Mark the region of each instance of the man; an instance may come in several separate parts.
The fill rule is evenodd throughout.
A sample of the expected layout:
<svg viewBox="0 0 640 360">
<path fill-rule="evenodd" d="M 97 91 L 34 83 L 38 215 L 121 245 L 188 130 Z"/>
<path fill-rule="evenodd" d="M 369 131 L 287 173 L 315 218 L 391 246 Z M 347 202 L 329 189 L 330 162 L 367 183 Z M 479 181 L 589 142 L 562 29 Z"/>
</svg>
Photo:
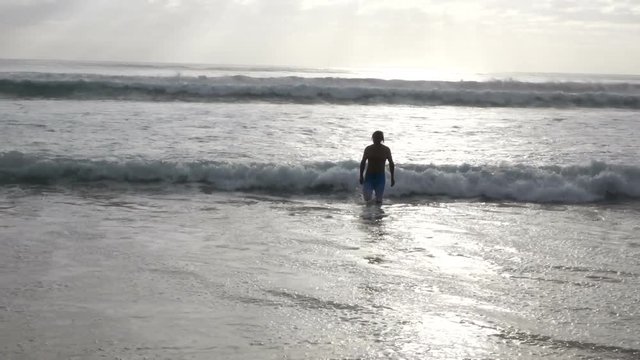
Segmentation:
<svg viewBox="0 0 640 360">
<path fill-rule="evenodd" d="M 385 185 L 385 166 L 386 160 L 389 160 L 389 166 L 391 177 L 391 186 L 395 186 L 394 169 L 394 163 L 392 159 L 391 150 L 386 146 L 381 143 L 384 142 L 384 136 L 382 131 L 375 131 L 372 136 L 373 144 L 366 147 L 360 164 L 360 182 L 363 186 L 363 197 L 366 202 L 370 201 L 372 197 L 372 193 L 375 192 L 375 199 L 378 204 L 382 203 L 382 199 Z M 366 166 L 366 174 L 363 178 L 363 176 Z"/>
</svg>

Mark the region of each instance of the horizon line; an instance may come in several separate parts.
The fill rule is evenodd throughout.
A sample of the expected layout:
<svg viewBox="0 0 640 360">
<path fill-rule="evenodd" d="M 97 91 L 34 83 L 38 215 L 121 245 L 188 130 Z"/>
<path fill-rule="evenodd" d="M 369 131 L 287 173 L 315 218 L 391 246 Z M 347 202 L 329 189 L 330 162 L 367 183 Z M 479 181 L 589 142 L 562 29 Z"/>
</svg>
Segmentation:
<svg viewBox="0 0 640 360">
<path fill-rule="evenodd" d="M 5 57 L 1 56 L 0 61 L 27 61 L 56 62 L 97 64 L 101 63 L 105 64 L 152 65 L 181 66 L 205 66 L 210 67 L 248 69 L 252 68 L 268 70 L 296 70 L 304 72 L 325 72 L 346 73 L 360 71 L 409 70 L 436 73 L 454 73 L 470 75 L 514 74 L 529 75 L 569 75 L 573 76 L 586 75 L 615 76 L 628 76 L 635 77 L 640 76 L 640 73 L 608 72 L 574 72 L 552 71 L 526 71 L 516 70 L 494 71 L 455 71 L 429 68 L 425 67 L 385 65 L 383 66 L 364 66 L 358 67 L 352 66 L 330 67 L 316 67 L 300 65 L 280 65 L 228 63 L 185 62 L 165 61 L 127 60 L 100 60 L 94 59 L 42 58 Z"/>
</svg>

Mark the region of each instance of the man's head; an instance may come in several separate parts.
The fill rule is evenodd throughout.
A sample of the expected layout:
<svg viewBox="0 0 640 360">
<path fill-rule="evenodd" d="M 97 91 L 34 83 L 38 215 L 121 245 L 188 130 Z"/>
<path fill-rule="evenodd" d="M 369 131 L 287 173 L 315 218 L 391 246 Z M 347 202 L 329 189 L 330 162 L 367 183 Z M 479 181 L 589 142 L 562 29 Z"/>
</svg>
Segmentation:
<svg viewBox="0 0 640 360">
<path fill-rule="evenodd" d="M 382 142 L 384 142 L 384 136 L 383 132 L 378 130 L 379 131 L 375 131 L 372 135 L 372 140 L 373 142 L 378 144 Z"/>
</svg>

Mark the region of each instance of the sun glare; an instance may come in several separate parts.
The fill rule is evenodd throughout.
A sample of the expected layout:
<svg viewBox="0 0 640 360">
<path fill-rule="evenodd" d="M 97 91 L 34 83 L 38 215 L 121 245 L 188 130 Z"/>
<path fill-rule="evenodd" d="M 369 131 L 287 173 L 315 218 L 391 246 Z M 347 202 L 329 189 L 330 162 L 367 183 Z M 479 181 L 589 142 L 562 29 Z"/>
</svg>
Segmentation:
<svg viewBox="0 0 640 360">
<path fill-rule="evenodd" d="M 415 68 L 389 67 L 381 67 L 377 68 L 367 68 L 356 71 L 356 73 L 360 76 L 368 78 L 377 78 L 389 80 L 405 80 L 416 81 L 420 80 L 443 81 L 475 80 L 479 78 L 479 75 L 469 71 L 450 69 L 437 69 Z"/>
</svg>

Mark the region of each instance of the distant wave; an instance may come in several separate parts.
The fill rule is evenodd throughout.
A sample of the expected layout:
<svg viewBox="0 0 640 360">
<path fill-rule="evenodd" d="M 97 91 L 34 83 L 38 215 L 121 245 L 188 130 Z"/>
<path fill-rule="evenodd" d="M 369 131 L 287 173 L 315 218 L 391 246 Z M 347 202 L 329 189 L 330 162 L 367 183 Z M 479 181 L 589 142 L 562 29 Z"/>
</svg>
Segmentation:
<svg viewBox="0 0 640 360">
<path fill-rule="evenodd" d="M 366 79 L 286 77 L 265 78 L 244 76 L 212 77 L 142 77 L 70 74 L 9 73 L 0 76 L 0 96 L 12 98 L 41 98 L 62 99 L 223 102 L 260 101 L 286 103 L 395 104 L 426 106 L 437 105 L 491 107 L 575 107 L 640 109 L 640 83 L 586 83 L 582 82 L 534 83 L 514 81 L 461 81 L 457 82 Z"/>
<path fill-rule="evenodd" d="M 50 184 L 65 185 L 81 183 L 106 182 L 143 184 L 150 183 L 203 183 L 217 191 L 262 192 L 284 194 L 352 193 L 358 189 L 357 178 L 358 163 L 352 161 L 342 162 L 329 162 L 293 165 L 263 164 L 244 164 L 209 162 L 193 162 L 181 163 L 161 161 L 137 161 L 121 162 L 58 158 L 50 159 L 17 152 L 0 153 L 0 184 Z M 484 166 L 458 165 L 405 165 L 397 169 L 397 186 L 387 189 L 387 194 L 392 197 L 413 197 L 446 196 L 453 198 L 481 198 L 546 203 L 574 203 L 595 202 L 610 199 L 640 199 L 640 167 L 608 164 L 600 162 L 593 162 L 586 165 L 533 167 L 521 165 Z"/>
</svg>

